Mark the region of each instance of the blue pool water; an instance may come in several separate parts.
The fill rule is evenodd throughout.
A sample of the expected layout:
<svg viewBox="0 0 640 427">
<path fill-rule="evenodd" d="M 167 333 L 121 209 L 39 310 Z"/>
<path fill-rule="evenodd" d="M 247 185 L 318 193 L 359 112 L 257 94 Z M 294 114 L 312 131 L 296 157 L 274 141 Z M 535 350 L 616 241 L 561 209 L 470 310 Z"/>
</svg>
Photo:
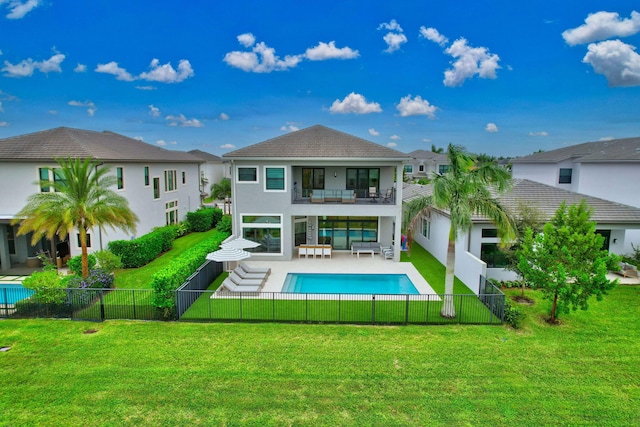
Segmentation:
<svg viewBox="0 0 640 427">
<path fill-rule="evenodd" d="M 0 283 L 0 304 L 15 304 L 15 302 L 25 299 L 32 295 L 34 291 L 26 288 L 21 285 L 15 284 L 6 284 Z"/>
<path fill-rule="evenodd" d="M 282 292 L 303 293 L 330 293 L 353 294 L 420 294 L 406 274 L 323 274 L 289 273 L 283 285 Z"/>
</svg>

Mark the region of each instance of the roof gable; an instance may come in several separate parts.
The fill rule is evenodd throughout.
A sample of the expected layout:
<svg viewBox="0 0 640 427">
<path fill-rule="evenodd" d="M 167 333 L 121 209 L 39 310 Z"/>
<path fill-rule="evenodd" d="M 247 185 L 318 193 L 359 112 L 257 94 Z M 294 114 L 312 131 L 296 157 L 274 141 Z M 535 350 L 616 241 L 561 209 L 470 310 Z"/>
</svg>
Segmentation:
<svg viewBox="0 0 640 427">
<path fill-rule="evenodd" d="M 413 159 L 422 160 L 433 160 L 437 162 L 448 162 L 448 158 L 447 154 L 441 153 L 437 153 L 427 150 L 416 150 L 409 153 L 409 154 Z"/>
<path fill-rule="evenodd" d="M 516 164 L 521 163 L 555 163 L 571 159 L 578 163 L 595 162 L 640 162 L 640 137 L 629 138 L 590 142 L 574 145 L 553 150 L 536 153 L 526 156 L 512 159 L 512 163 Z"/>
<path fill-rule="evenodd" d="M 223 158 L 328 158 L 339 159 L 343 158 L 404 160 L 409 159 L 408 155 L 361 138 L 319 125 L 315 125 L 298 131 L 293 132 L 233 151 L 224 155 Z"/>
<path fill-rule="evenodd" d="M 189 153 L 205 161 L 212 162 L 222 162 L 222 158 L 213 154 L 199 150 L 195 149 L 197 150 L 190 150 Z"/>
</svg>

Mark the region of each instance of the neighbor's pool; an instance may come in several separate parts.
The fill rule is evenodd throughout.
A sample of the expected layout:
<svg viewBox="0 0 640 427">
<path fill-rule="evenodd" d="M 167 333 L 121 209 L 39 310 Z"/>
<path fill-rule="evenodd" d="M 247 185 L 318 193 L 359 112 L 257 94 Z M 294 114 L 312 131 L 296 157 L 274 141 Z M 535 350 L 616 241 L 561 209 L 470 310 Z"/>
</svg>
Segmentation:
<svg viewBox="0 0 640 427">
<path fill-rule="evenodd" d="M 281 292 L 300 293 L 330 293 L 353 294 L 420 294 L 406 274 L 331 274 L 289 273 L 286 278 Z"/>
<path fill-rule="evenodd" d="M 32 295 L 34 291 L 26 288 L 21 285 L 17 284 L 12 284 L 0 283 L 0 304 L 14 304 L 18 301 L 25 299 Z"/>
</svg>

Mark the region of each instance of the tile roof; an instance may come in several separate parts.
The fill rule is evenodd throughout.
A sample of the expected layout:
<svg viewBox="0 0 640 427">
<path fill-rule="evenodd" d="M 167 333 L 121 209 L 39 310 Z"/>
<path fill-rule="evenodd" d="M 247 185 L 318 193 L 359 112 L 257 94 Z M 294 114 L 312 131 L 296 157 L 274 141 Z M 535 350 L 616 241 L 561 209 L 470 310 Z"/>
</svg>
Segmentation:
<svg viewBox="0 0 640 427">
<path fill-rule="evenodd" d="M 537 153 L 522 157 L 512 159 L 511 163 L 555 163 L 565 160 L 572 159 L 576 162 L 580 163 L 593 162 L 640 162 L 640 137 L 633 138 L 615 139 L 614 140 L 590 142 L 565 147 L 554 150 Z"/>
<path fill-rule="evenodd" d="M 498 198 L 504 207 L 512 212 L 517 212 L 519 202 L 527 202 L 530 206 L 539 208 L 545 220 L 549 220 L 564 200 L 568 206 L 577 203 L 584 199 L 593 210 L 591 219 L 598 223 L 611 224 L 640 224 L 640 208 L 633 207 L 602 199 L 573 192 L 524 179 L 512 179 L 512 189 Z M 432 194 L 431 185 L 405 184 L 403 186 L 403 201 L 408 201 L 421 196 L 428 196 Z M 475 216 L 473 221 L 484 222 L 488 220 L 480 216 Z"/>
<path fill-rule="evenodd" d="M 298 131 L 293 132 L 233 151 L 224 155 L 222 157 L 228 159 L 295 158 L 307 159 L 311 158 L 346 159 L 374 159 L 397 160 L 409 160 L 409 155 L 366 140 L 361 138 L 319 125 L 315 125 Z"/>
<path fill-rule="evenodd" d="M 195 149 L 197 150 L 190 150 L 189 153 L 203 160 L 211 162 L 222 162 L 222 158 L 213 154 L 199 150 Z"/>
<path fill-rule="evenodd" d="M 448 158 L 447 154 L 441 153 L 437 153 L 427 150 L 416 150 L 408 153 L 413 159 L 424 160 L 433 160 L 437 162 L 444 162 L 448 163 Z"/>
<path fill-rule="evenodd" d="M 75 158 L 91 158 L 95 160 L 110 162 L 165 162 L 202 163 L 202 159 L 185 152 L 168 150 L 145 143 L 141 141 L 108 131 L 100 132 L 61 127 L 38 132 L 0 139 L 0 161 L 50 161 L 54 159 L 70 157 Z"/>
</svg>

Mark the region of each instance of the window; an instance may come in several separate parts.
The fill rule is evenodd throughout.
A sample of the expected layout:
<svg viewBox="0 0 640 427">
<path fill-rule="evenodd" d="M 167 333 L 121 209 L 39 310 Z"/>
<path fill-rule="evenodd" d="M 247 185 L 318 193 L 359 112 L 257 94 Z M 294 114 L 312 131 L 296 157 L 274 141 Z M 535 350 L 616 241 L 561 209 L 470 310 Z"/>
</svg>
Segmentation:
<svg viewBox="0 0 640 427">
<path fill-rule="evenodd" d="M 318 222 L 318 244 L 330 244 L 335 250 L 346 250 L 350 249 L 353 242 L 378 242 L 378 218 L 365 216 L 361 217 L 351 216 L 347 217 L 339 216 L 321 216 Z"/>
<path fill-rule="evenodd" d="M 124 182 L 123 169 L 122 167 L 118 167 L 116 168 L 117 184 L 117 189 L 123 189 L 124 187 Z"/>
<path fill-rule="evenodd" d="M 358 198 L 366 198 L 370 187 L 375 187 L 379 193 L 379 183 L 380 169 L 376 168 L 368 169 L 370 168 L 347 168 L 347 176 L 346 189 L 350 189 L 354 190 Z"/>
<path fill-rule="evenodd" d="M 430 233 L 431 223 L 429 219 L 425 218 L 423 220 L 422 234 L 426 239 L 430 239 Z"/>
<path fill-rule="evenodd" d="M 482 229 L 482 230 L 481 234 L 483 238 L 497 238 L 498 236 L 498 234 L 497 229 Z"/>
<path fill-rule="evenodd" d="M 186 172 L 184 171 L 181 172 L 182 178 L 182 183 L 183 185 L 186 184 Z"/>
<path fill-rule="evenodd" d="M 240 183 L 258 183 L 258 178 L 257 167 L 237 167 L 237 181 Z"/>
<path fill-rule="evenodd" d="M 51 171 L 47 168 L 39 168 L 39 178 L 41 182 L 40 183 L 40 191 L 43 192 L 50 192 L 51 188 L 48 184 L 50 181 L 49 172 Z"/>
<path fill-rule="evenodd" d="M 166 225 L 169 225 L 178 223 L 178 202 L 179 201 L 175 200 L 170 202 L 165 203 L 165 207 Z"/>
<path fill-rule="evenodd" d="M 11 225 L 7 225 L 6 228 L 6 233 L 8 245 L 9 253 L 11 255 L 16 255 L 15 239 L 15 235 L 13 226 Z"/>
<path fill-rule="evenodd" d="M 160 178 L 158 177 L 154 177 L 153 180 L 153 198 L 155 199 L 159 199 L 160 197 Z"/>
<path fill-rule="evenodd" d="M 144 169 L 144 184 L 145 186 L 149 186 L 150 184 L 150 177 L 149 175 L 150 171 L 148 166 L 145 166 Z"/>
<path fill-rule="evenodd" d="M 419 172 L 424 172 L 424 166 L 425 165 L 421 164 L 419 166 Z"/>
<path fill-rule="evenodd" d="M 285 167 L 265 167 L 265 190 L 270 191 L 285 191 Z"/>
<path fill-rule="evenodd" d="M 404 165 L 404 172 L 408 174 L 412 174 L 413 172 L 413 165 L 409 164 L 405 164 L 407 165 Z"/>
<path fill-rule="evenodd" d="M 439 174 L 443 174 L 447 173 L 450 169 L 450 165 L 439 165 Z"/>
<path fill-rule="evenodd" d="M 559 171 L 559 179 L 558 183 L 563 184 L 571 184 L 572 180 L 572 169 L 570 168 L 560 168 Z"/>
<path fill-rule="evenodd" d="M 310 193 L 315 189 L 324 189 L 325 185 L 325 168 L 302 168 L 302 197 L 309 197 Z"/>
<path fill-rule="evenodd" d="M 505 254 L 499 250 L 498 243 L 481 243 L 481 260 L 487 263 L 487 268 L 503 268 L 507 265 Z"/>
<path fill-rule="evenodd" d="M 88 233 L 86 234 L 87 248 L 90 248 L 91 246 L 91 235 Z M 78 233 L 76 234 L 77 240 L 77 246 L 80 247 L 81 247 L 80 236 L 80 234 Z"/>
<path fill-rule="evenodd" d="M 260 243 L 259 247 L 246 249 L 247 251 L 257 253 L 281 254 L 282 219 L 281 215 L 270 215 L 242 215 L 242 237 Z"/>
<path fill-rule="evenodd" d="M 166 170 L 165 172 L 164 170 L 165 188 L 165 192 L 174 191 L 177 189 L 177 171 L 175 170 Z"/>
</svg>

